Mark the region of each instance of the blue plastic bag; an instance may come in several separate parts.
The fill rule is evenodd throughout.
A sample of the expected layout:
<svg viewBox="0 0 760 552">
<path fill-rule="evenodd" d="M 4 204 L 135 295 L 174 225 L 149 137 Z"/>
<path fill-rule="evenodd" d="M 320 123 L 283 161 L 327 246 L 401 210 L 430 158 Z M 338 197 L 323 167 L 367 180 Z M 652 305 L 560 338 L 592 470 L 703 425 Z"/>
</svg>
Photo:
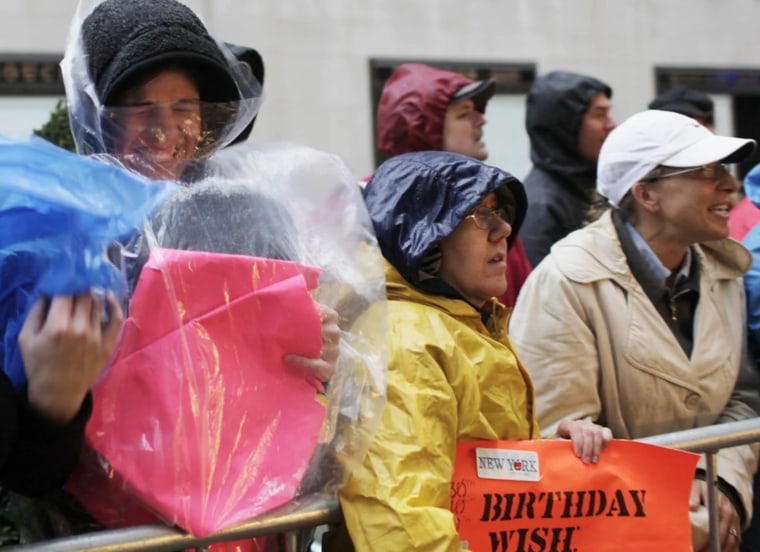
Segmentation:
<svg viewBox="0 0 760 552">
<path fill-rule="evenodd" d="M 73 295 L 96 289 L 122 296 L 126 290 L 125 277 L 107 260 L 105 252 L 111 242 L 127 240 L 161 203 L 179 188 L 176 184 L 163 181 L 152 181 L 123 169 L 69 152 L 38 138 L 16 139 L 0 135 L 0 326 L 3 338 L 0 344 L 0 357 L 3 367 L 18 390 L 27 380 L 16 339 L 29 310 L 38 296 Z"/>
</svg>

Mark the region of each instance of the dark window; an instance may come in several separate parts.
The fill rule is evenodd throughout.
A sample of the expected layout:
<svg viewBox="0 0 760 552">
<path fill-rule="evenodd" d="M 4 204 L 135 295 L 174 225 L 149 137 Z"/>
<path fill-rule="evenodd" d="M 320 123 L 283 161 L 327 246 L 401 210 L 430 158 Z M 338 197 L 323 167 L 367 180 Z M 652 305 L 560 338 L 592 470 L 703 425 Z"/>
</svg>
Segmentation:
<svg viewBox="0 0 760 552">
<path fill-rule="evenodd" d="M 33 95 L 41 95 L 62 96 L 64 91 L 63 81 L 59 65 L 63 56 L 56 54 L 0 54 L 0 95 L 12 95 L 16 96 Z"/>
</svg>

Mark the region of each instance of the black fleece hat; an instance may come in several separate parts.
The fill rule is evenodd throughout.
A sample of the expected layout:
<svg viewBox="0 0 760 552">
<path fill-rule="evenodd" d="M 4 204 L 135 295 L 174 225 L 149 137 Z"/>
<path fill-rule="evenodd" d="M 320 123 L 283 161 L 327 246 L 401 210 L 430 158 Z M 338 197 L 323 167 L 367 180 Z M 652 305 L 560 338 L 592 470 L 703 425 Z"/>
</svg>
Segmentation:
<svg viewBox="0 0 760 552">
<path fill-rule="evenodd" d="M 494 94 L 495 90 L 495 79 L 488 78 L 483 80 L 473 82 L 464 86 L 455 92 L 451 99 L 451 104 L 467 99 L 471 99 L 479 112 L 484 113 L 486 104 Z"/>
<path fill-rule="evenodd" d="M 198 83 L 201 100 L 215 102 L 236 101 L 240 99 L 236 82 L 225 57 L 198 17 L 185 5 L 175 0 L 105 0 L 83 21 L 81 34 L 89 72 L 101 103 L 107 106 L 113 102 L 115 95 L 147 72 L 163 66 L 176 65 L 188 70 Z"/>
<path fill-rule="evenodd" d="M 169 248 L 263 257 L 286 260 L 297 259 L 297 236 L 293 220 L 284 207 L 277 202 L 243 185 L 232 182 L 208 180 L 190 187 L 184 188 L 163 205 L 154 223 L 159 245 Z"/>
</svg>

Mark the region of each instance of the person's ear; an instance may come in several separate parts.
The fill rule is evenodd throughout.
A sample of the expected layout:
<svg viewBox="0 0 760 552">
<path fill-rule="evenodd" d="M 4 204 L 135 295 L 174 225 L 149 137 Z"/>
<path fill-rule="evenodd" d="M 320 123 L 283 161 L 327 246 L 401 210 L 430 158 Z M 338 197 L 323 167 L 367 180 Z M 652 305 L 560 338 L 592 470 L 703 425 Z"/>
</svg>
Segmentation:
<svg viewBox="0 0 760 552">
<path fill-rule="evenodd" d="M 647 182 L 639 181 L 631 188 L 631 193 L 635 201 L 648 211 L 653 212 L 657 211 L 659 208 L 658 195 L 654 189 Z"/>
</svg>

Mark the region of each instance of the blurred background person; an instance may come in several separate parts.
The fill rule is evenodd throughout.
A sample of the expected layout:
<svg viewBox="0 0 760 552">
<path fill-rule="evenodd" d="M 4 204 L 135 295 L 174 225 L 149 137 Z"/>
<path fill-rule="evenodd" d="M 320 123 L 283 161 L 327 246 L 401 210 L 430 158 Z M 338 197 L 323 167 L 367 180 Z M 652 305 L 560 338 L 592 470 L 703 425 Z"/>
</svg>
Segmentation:
<svg viewBox="0 0 760 552">
<path fill-rule="evenodd" d="M 530 264 L 534 267 L 546 256 L 554 243 L 582 225 L 594 197 L 597 159 L 603 142 L 616 123 L 610 114 L 612 90 L 607 84 L 593 77 L 566 71 L 555 71 L 537 78 L 529 91 L 526 108 L 526 129 L 530 139 L 531 148 L 530 155 L 533 167 L 524 182 L 528 201 L 528 211 L 521 235 Z"/>
<path fill-rule="evenodd" d="M 760 209 L 748 198 L 744 192 L 748 187 L 756 186 L 756 182 L 760 179 L 760 165 L 757 165 L 748 172 L 744 178 L 741 190 L 737 193 L 741 199 L 733 205 L 729 214 L 729 222 L 730 236 L 738 241 L 744 241 L 749 232 L 760 222 Z"/>
<path fill-rule="evenodd" d="M 652 110 L 660 110 L 676 112 L 694 119 L 714 133 L 714 103 L 708 94 L 698 90 L 692 89 L 682 85 L 676 85 L 655 97 L 649 104 L 648 108 Z"/>
</svg>

